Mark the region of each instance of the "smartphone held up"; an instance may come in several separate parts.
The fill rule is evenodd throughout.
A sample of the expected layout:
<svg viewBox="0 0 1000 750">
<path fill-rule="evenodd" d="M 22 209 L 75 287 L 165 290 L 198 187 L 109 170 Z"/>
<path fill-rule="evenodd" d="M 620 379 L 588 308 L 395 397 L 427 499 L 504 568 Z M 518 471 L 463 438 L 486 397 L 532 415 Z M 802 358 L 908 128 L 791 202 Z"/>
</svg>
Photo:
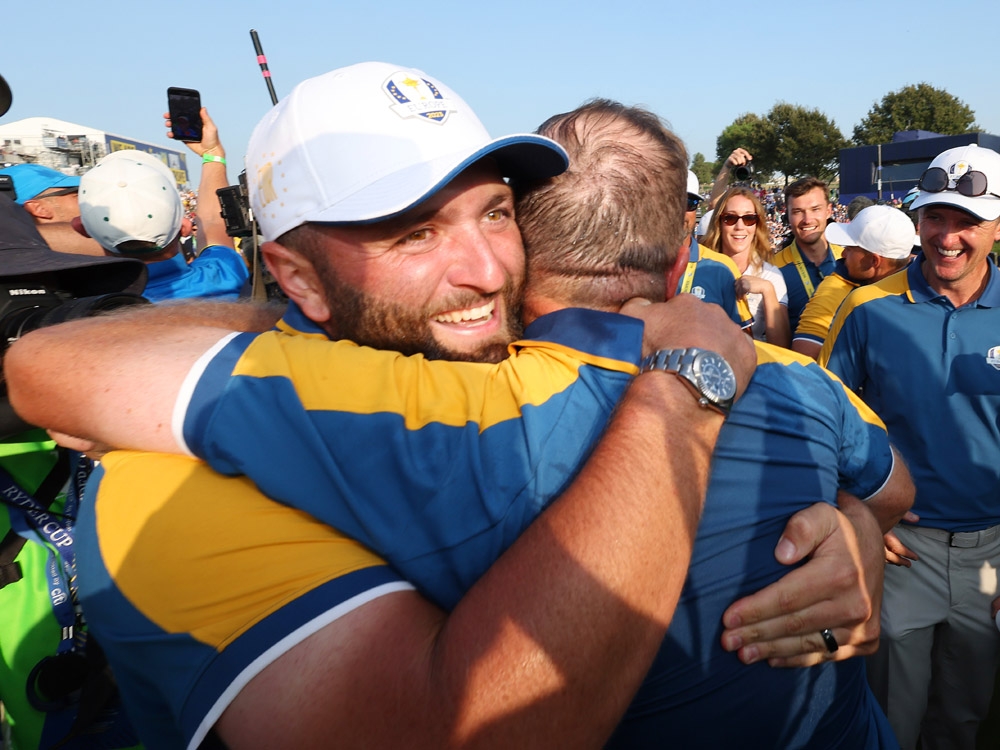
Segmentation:
<svg viewBox="0 0 1000 750">
<path fill-rule="evenodd" d="M 186 142 L 198 142 L 202 140 L 201 100 L 199 92 L 193 89 L 170 87 L 168 91 L 168 110 L 174 139 Z"/>
</svg>

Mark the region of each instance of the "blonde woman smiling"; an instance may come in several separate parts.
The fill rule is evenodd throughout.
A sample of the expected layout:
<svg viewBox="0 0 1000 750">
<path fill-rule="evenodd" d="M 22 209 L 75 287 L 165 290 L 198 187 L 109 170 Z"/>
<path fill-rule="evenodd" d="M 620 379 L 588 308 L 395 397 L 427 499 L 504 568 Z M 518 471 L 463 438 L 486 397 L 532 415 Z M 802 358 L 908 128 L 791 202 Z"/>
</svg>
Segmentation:
<svg viewBox="0 0 1000 750">
<path fill-rule="evenodd" d="M 754 338 L 787 348 L 791 345 L 791 334 L 787 306 L 787 288 L 781 272 L 767 260 L 771 253 L 770 243 L 764 210 L 751 190 L 741 187 L 733 187 L 724 194 L 717 205 L 705 241 L 706 246 L 723 253 L 732 259 L 743 275 L 735 283 L 738 296 L 745 296 L 754 318 L 752 330 Z"/>
</svg>

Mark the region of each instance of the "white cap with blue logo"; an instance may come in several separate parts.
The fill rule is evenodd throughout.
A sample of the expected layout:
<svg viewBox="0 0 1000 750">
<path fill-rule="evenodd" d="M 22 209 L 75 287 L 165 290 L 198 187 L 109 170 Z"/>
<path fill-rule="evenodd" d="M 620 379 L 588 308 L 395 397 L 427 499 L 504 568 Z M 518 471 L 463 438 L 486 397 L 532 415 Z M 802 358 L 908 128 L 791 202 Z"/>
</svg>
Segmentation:
<svg viewBox="0 0 1000 750">
<path fill-rule="evenodd" d="M 250 203 L 265 238 L 271 240 L 304 223 L 369 223 L 391 218 L 426 200 L 474 162 L 486 156 L 496 159 L 503 176 L 517 178 L 546 178 L 562 173 L 569 162 L 564 150 L 551 139 L 524 133 L 493 140 L 471 109 L 454 91 L 421 71 L 384 63 L 367 62 L 335 70 L 301 83 L 263 118 L 252 134 L 246 159 Z"/>
</svg>

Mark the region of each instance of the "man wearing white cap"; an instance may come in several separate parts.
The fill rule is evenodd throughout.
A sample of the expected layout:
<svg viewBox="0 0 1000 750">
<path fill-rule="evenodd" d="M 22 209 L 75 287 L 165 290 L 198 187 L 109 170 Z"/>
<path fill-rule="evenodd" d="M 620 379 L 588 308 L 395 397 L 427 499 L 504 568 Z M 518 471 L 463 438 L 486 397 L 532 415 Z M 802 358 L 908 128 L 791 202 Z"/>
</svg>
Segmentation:
<svg viewBox="0 0 1000 750">
<path fill-rule="evenodd" d="M 825 230 L 827 241 L 843 246 L 842 257 L 837 260 L 834 273 L 824 279 L 804 309 L 792 343 L 792 349 L 815 359 L 825 340 L 834 316 L 846 296 L 857 287 L 873 283 L 903 268 L 908 264 L 915 237 L 912 223 L 903 212 L 892 207 L 872 205 L 861 210 L 850 223 L 832 223 Z"/>
<path fill-rule="evenodd" d="M 1000 563 L 1000 371 L 1000 271 L 988 260 L 992 245 L 1000 239 L 1000 154 L 975 144 L 947 150 L 934 159 L 919 181 L 920 194 L 912 206 L 918 210 L 922 253 L 906 270 L 851 293 L 842 305 L 818 360 L 858 391 L 888 426 L 890 436 L 907 461 L 917 489 L 913 510 L 920 520 L 901 524 L 886 536 L 886 568 L 880 649 L 870 662 L 869 680 L 904 748 L 914 748 L 919 738 L 924 748 L 975 747 L 977 729 L 990 704 L 1000 642 L 991 614 Z"/>
<path fill-rule="evenodd" d="M 106 156 L 80 179 L 79 218 L 73 224 L 81 233 L 96 240 L 111 255 L 136 258 L 147 264 L 149 279 L 143 295 L 154 302 L 195 297 L 235 300 L 244 288 L 249 274 L 245 263 L 235 250 L 218 213 L 218 201 L 212 188 L 218 183 L 224 184 L 225 162 L 206 162 L 203 166 L 197 237 L 200 254 L 188 265 L 179 249 L 182 227 L 190 233 L 191 223 L 184 215 L 183 206 L 172 172 L 156 156 L 136 150 L 120 150 Z M 204 144 L 211 138 L 218 144 L 215 128 L 206 122 Z"/>
<path fill-rule="evenodd" d="M 703 301 L 715 303 L 722 307 L 733 321 L 746 330 L 752 325 L 753 318 L 745 297 L 736 295 L 735 283 L 741 274 L 731 259 L 700 244 L 693 235 L 697 222 L 697 207 L 703 199 L 699 191 L 699 182 L 692 170 L 687 171 L 687 209 L 684 220 L 686 241 L 689 245 L 689 259 L 677 285 L 676 293 L 692 293 Z"/>
<path fill-rule="evenodd" d="M 147 543 L 196 527 L 227 528 L 227 553 L 188 546 L 176 551 L 186 575 L 172 564 L 151 587 L 129 587 L 116 561 L 101 573 L 94 595 L 127 587 L 128 606 L 157 614 L 148 635 L 152 644 L 175 611 L 156 602 L 201 599 L 212 612 L 187 609 L 171 632 L 188 631 L 208 613 L 220 626 L 169 639 L 206 665 L 190 700 L 191 684 L 158 686 L 163 698 L 161 730 L 197 744 L 219 716 L 226 742 L 263 742 L 260 732 L 276 726 L 251 708 L 262 701 L 271 717 L 277 684 L 299 724 L 279 730 L 308 732 L 316 721 L 338 726 L 344 742 L 437 745 L 461 737 L 555 744 L 593 743 L 611 731 L 655 651 L 657 629 L 635 612 L 672 612 L 663 588 L 678 585 L 676 565 L 661 558 L 683 550 L 675 522 L 634 494 L 665 495 L 659 467 L 679 482 L 665 493 L 675 512 L 703 487 L 704 453 L 705 424 L 688 418 L 669 392 L 647 404 L 656 412 L 665 405 L 675 416 L 661 424 L 635 400 L 651 385 L 644 373 L 634 381 L 609 432 L 578 480 L 472 589 L 447 619 L 419 599 L 379 560 L 320 524 L 275 509 L 245 483 L 220 477 L 185 459 L 110 453 L 97 513 L 103 551 L 131 532 L 103 523 L 126 496 L 130 478 L 144 476 L 154 460 L 162 476 L 187 488 L 209 482 L 215 501 L 178 492 L 135 517 Z M 563 150 L 537 135 L 490 140 L 461 99 L 422 72 L 366 63 L 302 83 L 257 127 L 248 154 L 252 204 L 268 240 L 263 249 L 276 276 L 298 305 L 281 323 L 284 330 L 353 338 L 444 357 L 492 361 L 502 357 L 518 322 L 514 309 L 524 260 L 511 219 L 512 197 L 500 174 L 529 179 L 554 175 L 566 168 Z M 568 339 L 542 333 L 559 352 L 606 368 L 608 347 L 627 346 L 634 323 L 611 315 L 597 329 L 580 328 Z M 397 419 L 436 400 L 433 396 L 393 404 L 396 385 L 372 378 L 374 369 L 356 375 L 381 404 L 347 403 L 360 417 Z M 681 300 L 684 347 L 712 340 L 701 321 L 713 308 Z M 163 566 L 157 548 L 132 545 L 124 566 L 155 576 Z M 219 345 L 211 369 L 246 346 L 247 338 L 224 339 L 215 331 L 195 345 Z M 322 677 L 337 699 L 306 713 L 299 702 L 315 703 L 314 681 Z M 220 564 L 244 554 L 255 562 L 253 579 Z M 726 323 L 728 346 L 738 353 L 747 339 Z M 174 662 L 149 659 L 135 668 L 169 672 Z M 527 382 L 521 398 L 552 400 Z M 279 548 L 286 562 L 257 570 Z M 357 462 L 370 451 L 361 428 Z M 573 394 L 579 375 L 575 374 L 558 388 Z M 293 563 L 305 571 L 295 582 L 286 580 Z M 155 375 L 175 382 L 169 361 Z M 268 651 L 248 667 L 244 660 L 265 645 Z M 386 723 L 384 706 L 391 706 L 399 721 Z M 220 586 L 230 607 L 216 610 Z M 428 665 L 426 645 L 442 659 Z M 401 367 L 424 367 L 423 359 L 410 359 Z M 317 639 L 302 643 L 313 627 L 320 627 Z M 775 622 L 762 628 L 780 641 Z M 350 173 L 329 168 L 336 163 L 350 164 Z M 628 541 L 607 549 L 609 536 Z M 618 603 L 632 600 L 624 619 Z M 442 138 L 433 129 L 452 122 Z M 399 430 L 421 424 L 404 418 Z M 276 617 L 254 620 L 257 610 Z M 449 459 L 427 451 L 427 460 Z"/>
</svg>

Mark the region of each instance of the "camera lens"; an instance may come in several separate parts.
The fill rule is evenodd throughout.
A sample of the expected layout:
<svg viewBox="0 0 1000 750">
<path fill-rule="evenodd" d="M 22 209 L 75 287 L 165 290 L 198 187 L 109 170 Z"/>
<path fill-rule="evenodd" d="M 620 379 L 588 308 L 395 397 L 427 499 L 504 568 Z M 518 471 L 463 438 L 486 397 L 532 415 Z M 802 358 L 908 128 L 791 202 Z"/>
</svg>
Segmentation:
<svg viewBox="0 0 1000 750">
<path fill-rule="evenodd" d="M 748 164 L 735 167 L 733 172 L 735 180 L 739 182 L 744 182 L 750 179 L 753 173 L 752 166 Z"/>
</svg>

